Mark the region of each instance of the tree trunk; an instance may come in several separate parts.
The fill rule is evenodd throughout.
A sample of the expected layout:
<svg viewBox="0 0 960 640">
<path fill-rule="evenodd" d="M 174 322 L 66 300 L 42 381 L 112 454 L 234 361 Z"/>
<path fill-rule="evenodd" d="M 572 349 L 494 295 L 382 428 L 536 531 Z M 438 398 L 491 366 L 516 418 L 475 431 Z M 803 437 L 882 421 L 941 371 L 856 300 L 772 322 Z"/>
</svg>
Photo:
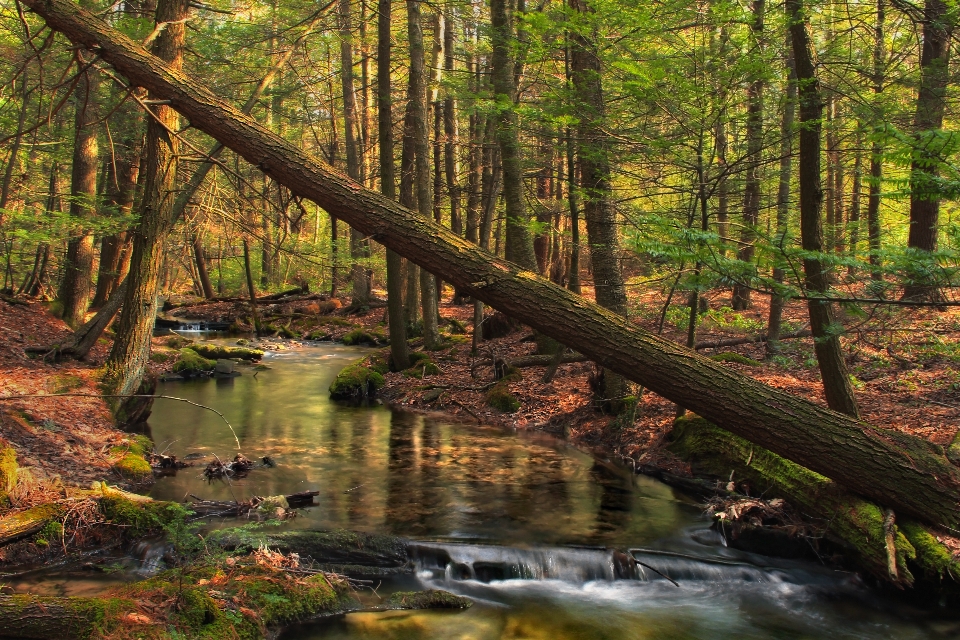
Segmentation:
<svg viewBox="0 0 960 640">
<path fill-rule="evenodd" d="M 595 290 L 595 298 L 598 304 L 621 316 L 627 316 L 627 302 L 625 286 L 620 266 L 620 248 L 610 178 L 609 139 L 605 131 L 605 110 L 601 80 L 602 69 L 592 26 L 585 26 L 586 33 L 574 33 L 572 38 L 571 65 L 572 79 L 580 117 L 578 129 L 580 169 L 580 189 L 584 199 L 584 215 L 586 223 Z M 607 369 L 602 377 L 602 402 L 613 413 L 619 413 L 628 392 L 628 386 L 624 377 Z M 582 16 L 592 18 L 592 11 L 583 0 L 570 0 L 570 6 Z"/>
<path fill-rule="evenodd" d="M 64 275 L 57 295 L 62 307 L 62 317 L 69 326 L 76 328 L 83 324 L 91 292 L 94 254 L 94 233 L 85 227 L 85 219 L 96 216 L 97 174 L 99 157 L 97 100 L 98 74 L 96 70 L 89 68 L 82 72 L 75 90 L 75 143 L 73 155 L 70 212 L 71 216 L 81 228 L 79 235 L 69 239 L 64 268 Z"/>
<path fill-rule="evenodd" d="M 818 79 L 815 69 L 813 46 L 805 23 L 801 0 L 787 0 L 788 17 L 792 22 L 790 29 L 797 76 L 800 124 L 799 147 L 799 164 L 801 235 L 802 248 L 810 257 L 804 258 L 805 285 L 808 291 L 822 294 L 828 290 L 827 275 L 817 254 L 823 253 L 823 232 L 821 218 L 822 193 L 820 168 L 821 124 L 823 105 Z M 809 300 L 808 306 L 816 353 L 828 406 L 854 418 L 859 418 L 859 412 L 853 393 L 842 352 L 830 303 L 820 300 Z"/>
<path fill-rule="evenodd" d="M 523 185 L 522 151 L 519 141 L 518 125 L 515 104 L 517 96 L 515 51 L 516 37 L 514 31 L 513 12 L 509 6 L 510 0 L 490 0 L 491 19 L 490 32 L 492 49 L 491 60 L 491 78 L 496 108 L 496 135 L 500 151 L 503 176 L 503 192 L 506 209 L 506 226 L 505 253 L 506 259 L 532 271 L 538 272 L 528 222 Z"/>
<path fill-rule="evenodd" d="M 67 0 L 23 0 L 25 4 L 78 45 L 97 48 L 102 59 L 133 82 L 169 100 L 197 128 L 224 143 L 249 162 L 260 167 L 299 196 L 308 198 L 366 233 L 377 233 L 384 244 L 431 270 L 439 272 L 472 295 L 498 308 L 672 401 L 681 404 L 715 424 L 846 486 L 852 491 L 933 524 L 960 527 L 960 472 L 932 445 L 921 439 L 871 427 L 855 419 L 770 387 L 650 333 L 615 314 L 466 242 L 433 222 L 379 194 L 359 186 L 233 108 L 192 79 L 144 51 L 133 41 Z M 803 71 L 797 55 L 799 81 L 814 78 L 805 26 L 800 22 L 791 28 L 797 49 L 805 51 Z M 803 113 L 805 123 L 820 115 L 819 102 L 805 102 Z M 820 174 L 805 168 L 805 183 Z M 800 6 L 791 0 L 795 18 Z"/>
<path fill-rule="evenodd" d="M 418 210 L 423 217 L 428 220 L 432 217 L 433 207 L 433 195 L 431 187 L 430 152 L 428 125 L 428 112 L 424 44 L 421 23 L 420 1 L 416 0 L 407 0 L 410 55 L 410 65 L 408 99 L 413 103 L 412 116 L 412 132 L 415 161 L 414 181 L 416 192 Z M 433 275 L 429 270 L 421 269 L 419 278 L 424 344 L 427 349 L 439 346 L 440 340 L 439 332 L 436 282 Z"/>
<path fill-rule="evenodd" d="M 179 143 L 173 133 L 179 128 L 179 115 L 170 105 L 162 104 L 156 106 L 153 118 L 148 119 L 144 191 L 140 208 L 140 220 L 134 232 L 129 276 L 115 341 L 106 365 L 112 393 L 123 395 L 134 394 L 139 388 L 149 360 L 150 342 L 154 323 L 161 265 L 166 249 L 166 240 L 173 227 L 173 208 L 176 192 Z M 153 53 L 174 71 L 179 71 L 182 66 L 185 23 L 189 10 L 187 0 L 160 0 L 157 5 L 156 24 L 166 26 L 154 42 Z"/>
<path fill-rule="evenodd" d="M 776 226 L 775 240 L 777 248 L 781 251 L 785 250 L 786 236 L 788 228 L 789 207 L 793 154 L 794 124 L 797 94 L 796 72 L 789 34 L 787 34 L 787 79 L 781 126 L 780 167 L 777 197 Z M 766 352 L 768 356 L 778 353 L 784 301 L 784 297 L 775 292 L 771 297 L 768 321 Z M 779 253 L 774 257 L 775 263 L 772 276 L 777 283 L 782 283 L 785 277 L 784 265 L 785 257 Z"/>
<path fill-rule="evenodd" d="M 863 140 L 863 134 L 861 126 L 858 121 L 856 131 L 854 160 L 849 214 L 847 221 L 847 228 L 849 232 L 849 256 L 856 261 L 860 241 L 861 203 L 863 156 L 862 150 Z M 848 275 L 852 277 L 856 275 L 855 267 L 851 264 L 848 268 Z"/>
<path fill-rule="evenodd" d="M 753 264 L 755 252 L 756 230 L 759 220 L 761 188 L 761 156 L 763 148 L 763 106 L 764 76 L 766 72 L 755 62 L 756 68 L 747 90 L 747 108 L 746 127 L 747 149 L 746 172 L 743 206 L 743 225 L 738 256 L 741 261 L 747 264 L 742 277 L 748 280 L 755 274 L 756 268 Z M 765 0 L 753 0 L 752 7 L 753 14 L 751 27 L 753 55 L 762 56 L 763 48 L 762 44 L 764 25 Z M 736 284 L 733 289 L 732 306 L 734 310 L 747 310 L 751 303 L 751 293 L 750 282 Z"/>
<path fill-rule="evenodd" d="M 914 159 L 911 166 L 910 186 L 911 190 L 908 247 L 924 252 L 931 252 L 937 249 L 940 195 L 936 186 L 939 170 L 940 145 L 933 143 L 929 137 L 942 128 L 946 103 L 946 96 L 949 79 L 949 60 L 951 37 L 954 25 L 956 9 L 944 0 L 926 0 L 924 6 L 922 50 L 920 60 L 921 76 L 914 119 L 915 141 Z M 904 297 L 914 299 L 934 299 L 940 297 L 934 286 L 922 276 L 917 276 L 905 289 Z"/>
<path fill-rule="evenodd" d="M 868 226 L 869 259 L 871 266 L 871 279 L 882 280 L 880 251 L 881 245 L 880 209 L 881 199 L 881 185 L 883 174 L 883 148 L 880 143 L 878 134 L 871 147 L 870 175 L 867 218 Z M 885 22 L 886 0 L 876 0 L 876 17 L 874 33 L 873 62 L 873 89 L 875 105 L 874 122 L 874 131 L 879 134 L 883 125 L 883 115 L 880 111 L 880 96 L 883 91 L 885 79 Z"/>
<path fill-rule="evenodd" d="M 391 83 L 391 18 L 392 0 L 378 0 L 377 90 L 381 193 L 387 198 L 392 200 L 396 198 Z M 389 331 L 392 363 L 396 370 L 409 369 L 410 363 L 403 303 L 403 265 L 401 256 L 388 247 L 386 255 Z"/>
<path fill-rule="evenodd" d="M 203 244 L 202 240 L 198 233 L 193 236 L 193 250 L 199 282 L 201 287 L 203 296 L 207 299 L 211 299 L 215 297 L 207 266 L 208 259 Z"/>
</svg>

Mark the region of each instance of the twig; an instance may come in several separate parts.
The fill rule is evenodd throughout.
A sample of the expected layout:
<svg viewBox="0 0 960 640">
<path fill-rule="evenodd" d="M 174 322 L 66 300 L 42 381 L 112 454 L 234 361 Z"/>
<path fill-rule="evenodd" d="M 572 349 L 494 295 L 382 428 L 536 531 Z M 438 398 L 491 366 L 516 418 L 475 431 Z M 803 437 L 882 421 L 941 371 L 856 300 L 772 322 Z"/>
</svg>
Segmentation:
<svg viewBox="0 0 960 640">
<path fill-rule="evenodd" d="M 7 400 L 14 400 L 26 398 L 78 397 L 105 398 L 131 398 L 135 397 L 142 398 L 167 399 L 184 402 L 213 412 L 220 416 L 228 427 L 233 435 L 236 442 L 238 451 L 241 451 L 240 443 L 237 435 L 233 427 L 223 414 L 214 408 L 182 398 L 164 395 L 138 394 L 123 395 L 119 394 L 98 394 L 76 393 L 62 393 L 58 394 L 26 394 L 20 395 L 0 396 L 0 401 Z"/>
</svg>

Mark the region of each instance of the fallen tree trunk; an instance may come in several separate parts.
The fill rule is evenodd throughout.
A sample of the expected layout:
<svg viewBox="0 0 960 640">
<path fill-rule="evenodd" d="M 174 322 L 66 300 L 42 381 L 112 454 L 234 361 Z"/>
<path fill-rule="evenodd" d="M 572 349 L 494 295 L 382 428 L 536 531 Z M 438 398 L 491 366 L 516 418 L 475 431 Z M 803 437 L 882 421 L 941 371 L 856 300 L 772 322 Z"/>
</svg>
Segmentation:
<svg viewBox="0 0 960 640">
<path fill-rule="evenodd" d="M 55 504 L 43 504 L 0 519 L 0 546 L 10 543 L 41 531 L 47 524 L 60 515 L 60 510 Z"/>
<path fill-rule="evenodd" d="M 0 595 L 0 637 L 38 639 L 36 640 L 87 638 L 93 636 L 104 615 L 106 606 L 115 608 L 110 612 L 115 614 L 122 610 L 133 612 L 137 610 L 133 600 L 116 600 L 76 597 L 61 597 L 26 595 Z"/>
<path fill-rule="evenodd" d="M 238 111 L 184 73 L 172 71 L 133 41 L 68 0 L 23 0 L 26 4 L 76 44 L 89 48 L 134 83 L 164 97 L 197 128 L 217 139 L 297 195 L 309 198 L 336 217 L 433 273 L 439 273 L 464 293 L 500 309 L 597 362 L 730 431 L 845 485 L 851 490 L 927 522 L 960 528 L 960 472 L 939 450 L 924 441 L 877 428 L 756 381 L 638 327 L 626 320 L 534 274 L 496 257 L 455 234 L 342 175 Z"/>
<path fill-rule="evenodd" d="M 708 340 L 697 342 L 694 348 L 697 350 L 716 348 L 766 342 L 768 338 L 766 334 L 760 336 L 733 338 L 727 338 L 715 340 Z M 808 337 L 813 333 L 808 329 L 798 331 L 781 335 L 776 339 L 780 341 L 790 339 Z"/>
<path fill-rule="evenodd" d="M 741 486 L 749 483 L 753 495 L 761 494 L 765 499 L 779 497 L 785 499 L 796 510 L 822 527 L 826 538 L 840 545 L 856 560 L 858 566 L 880 579 L 902 587 L 914 585 L 915 576 L 934 583 L 949 577 L 955 592 L 960 584 L 960 563 L 936 535 L 918 523 L 907 518 L 896 518 L 890 511 L 849 493 L 830 480 L 713 425 L 701 418 L 683 418 L 676 421 L 668 448 L 691 464 L 694 472 L 718 478 L 722 482 L 732 480 Z"/>
<path fill-rule="evenodd" d="M 28 353 L 45 354 L 53 353 L 55 357 L 69 356 L 78 360 L 83 360 L 118 313 L 122 305 L 128 284 L 128 279 L 124 278 L 123 282 L 115 289 L 106 302 L 97 312 L 94 316 L 83 325 L 63 344 L 44 347 L 29 347 L 24 350 Z"/>
</svg>

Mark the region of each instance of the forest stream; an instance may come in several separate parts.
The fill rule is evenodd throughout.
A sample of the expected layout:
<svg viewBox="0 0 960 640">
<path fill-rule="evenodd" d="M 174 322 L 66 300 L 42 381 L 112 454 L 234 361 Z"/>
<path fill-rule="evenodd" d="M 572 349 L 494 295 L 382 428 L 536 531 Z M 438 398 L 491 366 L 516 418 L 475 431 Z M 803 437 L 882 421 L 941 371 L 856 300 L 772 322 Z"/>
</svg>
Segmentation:
<svg viewBox="0 0 960 640">
<path fill-rule="evenodd" d="M 281 526 L 292 528 L 341 528 L 394 534 L 414 540 L 415 574 L 374 583 L 358 596 L 372 607 L 395 590 L 439 588 L 470 597 L 476 604 L 466 612 L 402 611 L 353 613 L 286 630 L 285 639 L 477 639 L 547 638 L 561 640 L 664 638 L 956 638 L 960 627 L 868 589 L 854 575 L 813 564 L 774 559 L 727 549 L 696 501 L 663 484 L 543 434 L 472 425 L 382 407 L 351 407 L 330 402 L 326 389 L 341 368 L 367 351 L 360 348 L 328 344 L 266 354 L 268 369 L 234 378 L 162 383 L 159 392 L 219 409 L 235 428 L 244 454 L 251 458 L 269 457 L 276 465 L 260 467 L 230 483 L 205 481 L 199 464 L 157 481 L 150 494 L 156 499 L 182 501 L 191 494 L 207 499 L 228 500 L 318 490 L 317 504 Z M 234 440 L 223 420 L 214 413 L 182 402 L 159 400 L 149 421 L 156 447 L 183 457 L 233 456 Z M 13 584 L 14 588 L 53 594 L 89 595 L 125 576 L 80 580 L 76 571 L 35 575 Z M 127 577 L 155 569 L 162 550 L 146 543 L 127 562 Z M 616 550 L 632 554 L 640 563 L 626 570 Z"/>
</svg>

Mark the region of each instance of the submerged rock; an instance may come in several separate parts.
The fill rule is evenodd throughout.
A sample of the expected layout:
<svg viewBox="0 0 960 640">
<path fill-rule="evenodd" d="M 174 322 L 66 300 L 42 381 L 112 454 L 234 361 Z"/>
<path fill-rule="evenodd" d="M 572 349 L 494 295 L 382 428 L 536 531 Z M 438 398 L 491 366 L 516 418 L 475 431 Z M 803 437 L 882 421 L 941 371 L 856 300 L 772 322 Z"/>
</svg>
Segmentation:
<svg viewBox="0 0 960 640">
<path fill-rule="evenodd" d="M 428 609 L 469 609 L 473 604 L 471 599 L 442 590 L 431 590 L 412 592 L 399 592 L 392 594 L 388 602 L 388 607 L 398 609 L 409 609 L 413 610 Z"/>
</svg>

